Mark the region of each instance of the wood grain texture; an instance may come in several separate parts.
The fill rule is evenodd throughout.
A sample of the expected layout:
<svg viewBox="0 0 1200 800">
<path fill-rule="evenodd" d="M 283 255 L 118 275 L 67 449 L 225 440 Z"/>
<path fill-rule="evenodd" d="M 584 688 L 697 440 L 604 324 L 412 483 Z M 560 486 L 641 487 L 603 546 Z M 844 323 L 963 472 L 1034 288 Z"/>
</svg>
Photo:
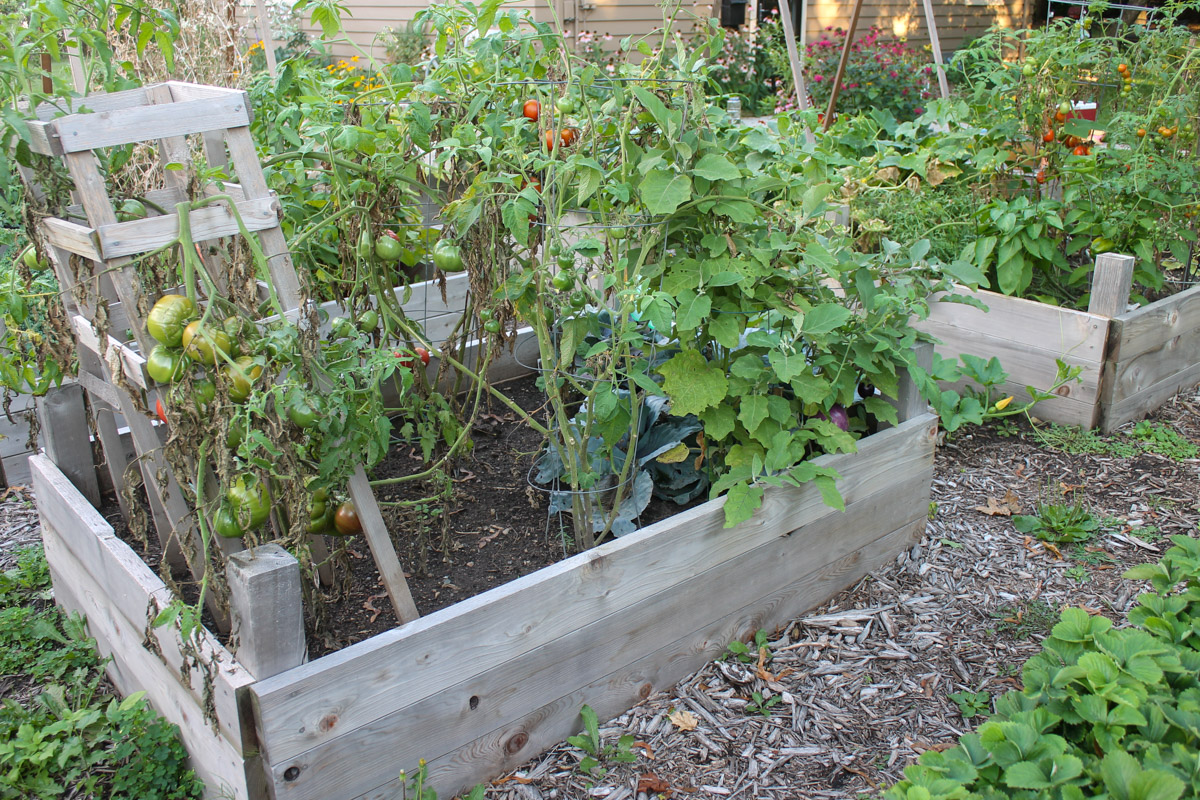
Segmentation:
<svg viewBox="0 0 1200 800">
<path fill-rule="evenodd" d="M 248 97 L 239 91 L 226 97 L 209 98 L 158 105 L 150 105 L 66 116 L 53 120 L 49 124 L 65 153 L 84 152 L 100 148 L 249 125 L 250 119 Z"/>
<path fill-rule="evenodd" d="M 1200 378 L 1200 287 L 1193 288 L 1114 318 L 1110 326 L 1108 356 L 1105 362 L 1101 400 L 1100 425 L 1106 432 L 1114 430 L 1126 422 L 1141 418 L 1157 408 L 1179 390 L 1195 384 Z"/>
<path fill-rule="evenodd" d="M 1088 312 L 1107 317 L 1115 317 L 1126 312 L 1132 285 L 1132 280 L 1136 259 L 1130 256 L 1107 253 L 1097 257 L 1093 273 Z"/>
<path fill-rule="evenodd" d="M 791 534 L 779 535 L 761 545 L 702 571 L 688 569 L 696 550 L 685 545 L 677 551 L 679 563 L 672 566 L 676 581 L 628 609 L 590 619 L 568 634 L 522 654 L 482 674 L 437 693 L 294 759 L 272 765 L 278 799 L 349 797 L 370 787 L 370 775 L 394 779 L 397 753 L 415 765 L 416 758 L 441 756 L 470 746 L 482 730 L 493 730 L 516 723 L 548 699 L 583 688 L 603 685 L 605 677 L 660 650 L 664 641 L 678 641 L 708 627 L 735 609 L 758 609 L 759 601 L 806 575 L 842 576 L 828 566 L 874 542 L 896 524 L 897 517 L 927 513 L 931 468 L 898 476 L 894 483 L 848 506 L 845 514 L 832 511 Z M 684 651 L 716 656 L 730 640 L 754 635 L 753 625 L 721 640 L 707 639 L 701 647 L 689 646 Z M 769 604 L 774 613 L 789 619 L 827 598 L 805 595 L 797 603 Z M 687 674 L 666 668 L 652 688 L 663 688 Z M 677 652 L 660 656 L 678 667 Z M 640 578 L 630 573 L 625 579 L 632 583 Z M 347 769 L 350 753 L 354 753 L 353 766 Z M 560 731 L 559 740 L 574 731 Z M 478 764 L 486 772 L 494 765 Z"/>
<path fill-rule="evenodd" d="M 51 217 L 47 217 L 41 220 L 43 233 L 50 244 L 74 254 L 93 260 L 101 260 L 99 240 L 94 231 L 89 227 Z"/>
<path fill-rule="evenodd" d="M 138 87 L 133 89 L 88 95 L 83 97 L 71 98 L 58 97 L 38 105 L 34 112 L 39 120 L 46 121 L 73 114 L 100 112 L 129 109 L 149 104 L 148 91 L 149 87 Z"/>
<path fill-rule="evenodd" d="M 115 622 L 138 632 L 138 649 L 145 650 L 140 641 L 149 617 L 170 601 L 170 591 L 133 550 L 116 536 L 112 528 L 45 456 L 31 456 L 30 468 L 49 559 L 52 546 L 59 548 L 51 561 L 52 566 L 67 554 L 81 565 L 87 565 L 87 572 L 99 591 L 93 599 Z M 238 706 L 239 696 L 254 679 L 234 661 L 232 655 L 206 631 L 201 631 L 194 644 L 204 663 L 197 665 L 184 656 L 184 646 L 173 628 L 159 628 L 152 631 L 157 644 L 158 660 L 190 694 L 198 707 L 205 702 L 204 673 L 206 663 L 213 666 L 212 700 L 221 734 L 236 747 L 251 749 L 252 738 L 248 738 Z M 90 616 L 94 609 L 84 607 L 75 609 Z"/>
<path fill-rule="evenodd" d="M 148 252 L 166 246 L 179 238 L 179 218 L 173 214 L 122 222 L 101 227 L 95 231 L 103 258 L 114 258 Z M 198 243 L 238 234 L 240 230 L 237 219 L 226 205 L 218 203 L 189 212 L 191 240 Z M 245 200 L 234 205 L 247 231 L 261 231 L 278 225 L 277 201 L 272 197 Z"/>
<path fill-rule="evenodd" d="M 36 406 L 46 455 L 52 460 L 91 504 L 100 505 L 100 495 L 91 443 L 91 437 L 83 389 L 77 382 L 68 382 L 56 387 L 50 388 L 45 395 L 37 399 Z"/>
<path fill-rule="evenodd" d="M 1025 386 L 1046 389 L 1053 385 L 1057 372 L 1056 360 L 1061 358 L 1070 366 L 1082 366 L 1081 382 L 1066 384 L 1058 390 L 1058 396 L 1038 404 L 1032 411 L 1038 418 L 1056 423 L 1092 427 L 1097 419 L 1101 377 L 1109 320 L 1105 317 L 980 290 L 974 294 L 988 306 L 987 312 L 962 303 L 931 302 L 929 319 L 913 322 L 913 326 L 939 340 L 936 350 L 944 358 L 956 359 L 960 354 L 967 353 L 985 358 L 997 357 L 1010 378 L 999 390 L 1020 399 L 1028 397 Z"/>
<path fill-rule="evenodd" d="M 646 528 L 281 675 L 256 684 L 254 691 L 262 746 L 272 764 L 279 764 L 327 741 L 495 667 L 569 633 L 592 620 L 626 609 L 686 578 L 825 516 L 829 511 L 812 485 L 768 493 L 763 507 L 733 535 L 723 527 L 723 498 L 714 500 Z M 841 491 L 848 504 L 884 488 L 901 476 L 929 468 L 936 418 L 924 415 L 861 441 L 859 454 L 824 456 L 818 461 L 839 471 Z M 681 561 L 679 550 L 686 547 L 691 557 Z"/>
<path fill-rule="evenodd" d="M 145 372 L 145 358 L 109 334 L 107 345 L 102 347 L 99 339 L 90 321 L 80 315 L 75 315 L 70 319 L 78 344 L 88 350 L 105 363 L 109 363 L 109 358 L 111 354 L 120 360 L 125 378 L 134 385 L 145 390 L 154 384 Z"/>
</svg>

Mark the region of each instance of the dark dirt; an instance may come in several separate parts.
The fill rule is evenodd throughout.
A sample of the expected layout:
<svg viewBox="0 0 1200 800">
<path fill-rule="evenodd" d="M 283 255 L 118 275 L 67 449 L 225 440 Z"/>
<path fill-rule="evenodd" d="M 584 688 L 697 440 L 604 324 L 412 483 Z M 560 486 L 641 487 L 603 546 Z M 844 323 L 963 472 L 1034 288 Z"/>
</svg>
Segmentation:
<svg viewBox="0 0 1200 800">
<path fill-rule="evenodd" d="M 552 564 L 572 554 L 570 517 L 548 516 L 549 493 L 530 484 L 529 473 L 542 444 L 542 435 L 519 422 L 516 414 L 496 401 L 484 409 L 472 431 L 473 449 L 460 459 L 450 475 L 450 499 L 443 504 L 437 483 L 423 479 L 377 488 L 376 494 L 420 614 L 427 615 Z M 325 537 L 332 545 L 336 584 L 325 591 L 324 624 L 319 626 L 311 608 L 306 608 L 306 623 L 310 658 L 315 658 L 396 627 L 396 618 L 365 539 Z M 407 445 L 396 447 L 371 473 L 372 480 L 417 474 L 426 468 L 419 452 Z M 158 572 L 162 554 L 152 536 L 147 549 L 131 535 L 114 499 L 100 510 L 121 537 Z M 527 411 L 541 411 L 546 397 L 532 376 L 505 384 L 502 391 Z M 644 527 L 686 508 L 655 498 L 639 520 Z M 175 577 L 186 601 L 196 602 L 195 586 L 188 575 Z"/>
</svg>

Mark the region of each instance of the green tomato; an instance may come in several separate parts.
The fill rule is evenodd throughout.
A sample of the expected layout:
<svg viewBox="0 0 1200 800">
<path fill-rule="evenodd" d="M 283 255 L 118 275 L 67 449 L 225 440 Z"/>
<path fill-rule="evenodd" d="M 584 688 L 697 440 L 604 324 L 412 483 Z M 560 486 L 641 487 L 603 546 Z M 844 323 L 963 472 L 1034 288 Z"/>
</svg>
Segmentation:
<svg viewBox="0 0 1200 800">
<path fill-rule="evenodd" d="M 237 358 L 234 364 L 224 366 L 223 373 L 225 378 L 229 385 L 227 392 L 230 399 L 235 402 L 244 402 L 250 395 L 253 384 L 261 375 L 263 371 L 263 366 L 252 358 L 247 356 Z"/>
<path fill-rule="evenodd" d="M 556 257 L 556 261 L 560 269 L 570 269 L 574 267 L 576 261 L 572 253 L 562 253 Z"/>
<path fill-rule="evenodd" d="M 262 526 L 269 519 L 270 503 L 266 485 L 253 474 L 244 474 L 238 476 L 226 490 L 226 498 L 239 523 L 246 522 L 247 529 L 255 529 Z"/>
<path fill-rule="evenodd" d="M 551 281 L 554 288 L 559 291 L 567 291 L 574 287 L 575 283 L 575 275 L 569 270 L 564 269 L 555 274 Z"/>
<path fill-rule="evenodd" d="M 181 346 L 185 326 L 196 316 L 196 306 L 187 296 L 175 294 L 168 294 L 160 298 L 154 305 L 148 315 L 146 325 L 148 333 L 158 342 L 172 348 Z"/>
<path fill-rule="evenodd" d="M 176 349 L 169 348 L 159 343 L 151 350 L 146 359 L 146 373 L 156 382 L 162 384 L 172 383 L 183 376 L 183 352 Z"/>
<path fill-rule="evenodd" d="M 399 261 L 401 258 L 403 247 L 399 241 L 393 236 L 386 233 L 376 238 L 374 248 L 376 256 L 381 260 L 389 262 Z"/>
<path fill-rule="evenodd" d="M 1031 64 L 1027 63 L 1022 67 L 1022 75 L 1027 78 L 1032 78 L 1035 74 L 1035 68 Z"/>
<path fill-rule="evenodd" d="M 1058 113 L 1065 115 L 1071 114 L 1073 110 L 1072 104 L 1068 101 L 1064 100 L 1059 104 L 1057 109 Z"/>
<path fill-rule="evenodd" d="M 338 317 L 331 321 L 331 330 L 330 334 L 331 340 L 350 338 L 355 335 L 356 329 L 352 323 L 347 319 L 343 317 Z"/>
<path fill-rule="evenodd" d="M 463 271 L 465 267 L 459 246 L 446 240 L 440 240 L 434 248 L 433 259 L 435 267 L 443 272 L 454 273 Z"/>
<path fill-rule="evenodd" d="M 486 321 L 491 319 L 495 317 L 495 312 L 490 308 L 484 308 L 479 310 L 479 316 L 482 320 Z"/>
<path fill-rule="evenodd" d="M 484 330 L 490 333 L 498 333 L 501 329 L 501 321 L 493 318 L 484 322 L 483 325 Z"/>
<path fill-rule="evenodd" d="M 313 428 L 319 419 L 319 411 L 315 403 L 309 398 L 305 397 L 296 402 L 287 409 L 287 418 L 294 424 L 303 429 Z"/>
<path fill-rule="evenodd" d="M 226 445 L 231 450 L 236 451 L 245 438 L 245 430 L 240 422 L 234 421 L 229 426 L 226 437 Z"/>
<path fill-rule="evenodd" d="M 26 267 L 32 272 L 39 272 L 44 271 L 49 268 L 48 262 L 41 260 L 37 257 L 37 252 L 34 246 L 30 245 L 22 253 L 21 257 Z"/>
<path fill-rule="evenodd" d="M 577 310 L 583 308 L 586 304 L 587 300 L 585 294 L 581 291 L 574 291 L 569 298 L 569 303 L 572 308 Z"/>
<path fill-rule="evenodd" d="M 369 333 L 373 332 L 378 328 L 379 322 L 379 317 L 378 312 L 373 309 L 368 309 L 361 314 L 357 321 L 357 326 L 359 330 L 365 333 Z"/>
<path fill-rule="evenodd" d="M 215 366 L 218 356 L 218 351 L 228 356 L 232 349 L 232 342 L 230 336 L 221 328 L 204 328 L 198 319 L 185 326 L 181 340 L 185 354 L 191 359 L 209 366 Z"/>
<path fill-rule="evenodd" d="M 555 99 L 555 110 L 561 115 L 568 115 L 574 113 L 575 109 L 575 102 L 568 94 Z"/>
<path fill-rule="evenodd" d="M 202 411 L 212 404 L 215 399 L 216 393 L 216 385 L 212 380 L 206 378 L 195 381 L 193 398 L 198 409 Z"/>
<path fill-rule="evenodd" d="M 244 536 L 245 528 L 239 523 L 237 515 L 231 506 L 223 503 L 218 510 L 214 518 L 213 526 L 218 535 L 224 538 L 240 538 Z"/>
</svg>

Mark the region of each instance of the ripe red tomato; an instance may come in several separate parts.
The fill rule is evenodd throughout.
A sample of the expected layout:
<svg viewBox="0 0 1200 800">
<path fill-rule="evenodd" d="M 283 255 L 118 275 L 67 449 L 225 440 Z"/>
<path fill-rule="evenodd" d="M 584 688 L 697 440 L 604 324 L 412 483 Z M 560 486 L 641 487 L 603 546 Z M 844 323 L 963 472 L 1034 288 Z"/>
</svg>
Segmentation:
<svg viewBox="0 0 1200 800">
<path fill-rule="evenodd" d="M 415 350 L 416 355 L 421 359 L 423 365 L 428 365 L 430 361 L 430 353 L 425 347 L 416 347 Z"/>
<path fill-rule="evenodd" d="M 1073 154 L 1077 156 L 1084 156 L 1089 155 L 1090 151 L 1085 145 L 1080 145 L 1073 148 Z"/>
<path fill-rule="evenodd" d="M 523 106 L 523 116 L 535 122 L 538 121 L 540 114 L 540 102 L 536 100 L 526 100 Z"/>
<path fill-rule="evenodd" d="M 1061 124 L 1065 122 L 1067 118 L 1066 114 L 1060 111 L 1055 113 L 1055 120 Z"/>
<path fill-rule="evenodd" d="M 550 151 L 554 150 L 556 136 L 552 130 L 546 130 L 544 134 L 544 138 L 546 149 Z"/>
<path fill-rule="evenodd" d="M 1045 170 L 1039 170 L 1036 175 L 1036 180 L 1038 184 L 1045 184 L 1046 180 Z"/>
<path fill-rule="evenodd" d="M 564 147 L 565 146 L 569 146 L 575 142 L 577 138 L 577 131 L 572 128 L 564 128 L 560 133 L 560 139 Z"/>
<path fill-rule="evenodd" d="M 157 415 L 164 425 L 168 422 L 163 404 L 162 405 L 161 399 L 156 399 L 156 409 Z"/>
<path fill-rule="evenodd" d="M 338 508 L 334 518 L 334 527 L 339 534 L 344 536 L 357 534 L 362 532 L 362 525 L 353 503 L 349 501 L 341 504 Z"/>
<path fill-rule="evenodd" d="M 1056 136 L 1052 128 L 1045 132 L 1041 140 L 1045 143 L 1050 143 L 1055 140 Z"/>
</svg>

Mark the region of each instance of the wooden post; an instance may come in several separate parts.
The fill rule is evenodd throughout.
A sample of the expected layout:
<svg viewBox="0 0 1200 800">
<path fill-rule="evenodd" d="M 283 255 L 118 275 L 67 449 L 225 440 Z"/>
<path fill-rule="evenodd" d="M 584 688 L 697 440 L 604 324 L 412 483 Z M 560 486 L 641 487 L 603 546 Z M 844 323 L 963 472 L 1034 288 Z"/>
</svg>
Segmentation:
<svg viewBox="0 0 1200 800">
<path fill-rule="evenodd" d="M 96 508 L 100 505 L 100 495 L 90 440 L 90 433 L 82 386 L 76 383 L 66 383 L 59 387 L 50 389 L 44 397 L 38 398 L 36 407 L 46 454 Z"/>
<path fill-rule="evenodd" d="M 948 83 L 944 68 L 944 64 L 933 7 L 932 0 L 923 0 L 924 9 L 929 32 L 932 52 L 936 67 L 940 93 L 943 100 L 948 99 L 949 95 Z"/>
<path fill-rule="evenodd" d="M 853 41 L 864 0 L 855 0 L 843 49 L 835 76 L 828 105 L 826 110 L 822 130 L 827 131 L 832 123 L 833 115 L 837 98 Z"/>
<path fill-rule="evenodd" d="M 796 42 L 796 38 L 790 8 L 789 0 L 779 0 L 780 15 L 784 30 L 787 49 L 799 109 L 803 111 L 809 108 L 802 67 Z M 813 144 L 816 138 L 806 124 L 805 129 L 806 144 Z M 807 0 L 798 0 L 803 4 Z"/>
<path fill-rule="evenodd" d="M 49 53 L 42 53 L 40 59 L 40 65 L 43 73 L 42 80 L 42 92 L 50 96 L 54 91 L 52 73 L 52 61 Z"/>
<path fill-rule="evenodd" d="M 1093 275 L 1088 312 L 1112 318 L 1120 315 L 1126 312 L 1132 285 L 1132 277 L 1136 261 L 1134 256 L 1105 253 L 1097 257 Z"/>
<path fill-rule="evenodd" d="M 278 544 L 270 543 L 229 555 L 226 566 L 226 574 L 229 587 L 233 637 L 238 641 L 235 654 L 239 664 L 260 681 L 300 665 L 306 660 L 306 646 L 303 621 L 300 571 L 298 561 Z"/>
<path fill-rule="evenodd" d="M 897 397 L 894 401 L 889 401 L 898 411 L 898 420 L 902 423 L 928 411 L 928 402 L 920 393 L 916 384 L 906 369 L 899 374 Z M 931 370 L 934 350 L 932 343 L 926 342 L 920 342 L 913 347 L 918 365 L 927 372 Z"/>
<path fill-rule="evenodd" d="M 348 491 L 362 525 L 363 532 L 380 573 L 381 578 L 400 624 L 418 619 L 419 615 L 390 537 L 364 470 L 361 465 L 356 467 L 354 475 L 350 478 Z"/>
<path fill-rule="evenodd" d="M 259 23 L 260 33 L 268 70 L 270 76 L 274 78 L 277 69 L 273 36 L 269 17 L 265 0 L 254 0 Z"/>
</svg>

